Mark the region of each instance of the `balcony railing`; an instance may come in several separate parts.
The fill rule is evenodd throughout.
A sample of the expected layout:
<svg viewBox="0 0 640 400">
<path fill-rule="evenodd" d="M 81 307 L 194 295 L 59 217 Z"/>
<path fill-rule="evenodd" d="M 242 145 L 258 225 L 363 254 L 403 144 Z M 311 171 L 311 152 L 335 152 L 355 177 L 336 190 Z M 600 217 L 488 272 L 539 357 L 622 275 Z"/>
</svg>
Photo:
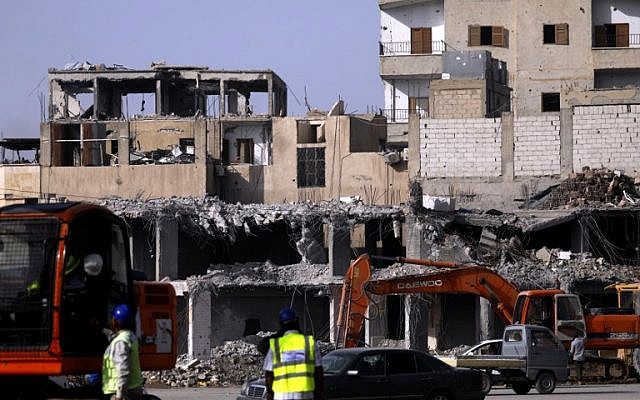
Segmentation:
<svg viewBox="0 0 640 400">
<path fill-rule="evenodd" d="M 428 114 L 427 110 L 419 109 L 415 110 L 403 109 L 382 109 L 382 115 L 386 117 L 388 122 L 400 122 L 404 123 L 408 122 L 409 116 L 411 114 L 418 114 L 421 119 L 427 118 Z"/>
<path fill-rule="evenodd" d="M 443 41 L 432 41 L 431 45 L 431 49 L 422 49 L 422 51 L 412 51 L 412 43 L 408 41 L 406 42 L 379 42 L 379 54 L 382 56 L 412 55 L 431 54 L 442 54 L 446 49 L 446 43 Z"/>
<path fill-rule="evenodd" d="M 628 42 L 629 43 L 625 42 L 626 37 L 613 34 L 607 34 L 609 35 L 596 36 L 594 39 L 594 48 L 615 48 L 640 47 L 640 34 L 628 34 Z"/>
</svg>

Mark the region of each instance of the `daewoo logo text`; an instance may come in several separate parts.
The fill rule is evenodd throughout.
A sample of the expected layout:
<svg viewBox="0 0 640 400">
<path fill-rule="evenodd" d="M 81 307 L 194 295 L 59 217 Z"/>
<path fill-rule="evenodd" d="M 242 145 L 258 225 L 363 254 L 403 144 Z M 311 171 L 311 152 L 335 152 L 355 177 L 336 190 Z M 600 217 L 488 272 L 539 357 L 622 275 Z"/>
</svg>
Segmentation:
<svg viewBox="0 0 640 400">
<path fill-rule="evenodd" d="M 398 289 L 409 289 L 429 287 L 436 287 L 443 286 L 443 281 L 439 279 L 437 280 L 423 280 L 414 282 L 400 283 L 397 284 Z"/>
</svg>

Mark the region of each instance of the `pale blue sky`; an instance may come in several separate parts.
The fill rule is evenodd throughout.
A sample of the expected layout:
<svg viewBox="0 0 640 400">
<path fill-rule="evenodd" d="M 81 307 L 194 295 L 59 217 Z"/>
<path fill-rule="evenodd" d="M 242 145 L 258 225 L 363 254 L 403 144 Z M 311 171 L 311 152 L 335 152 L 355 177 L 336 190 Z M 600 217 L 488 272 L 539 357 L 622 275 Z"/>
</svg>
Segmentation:
<svg viewBox="0 0 640 400">
<path fill-rule="evenodd" d="M 383 107 L 383 92 L 378 61 L 379 18 L 376 0 L 208 0 L 157 1 L 115 0 L 104 1 L 76 0 L 1 0 L 0 14 L 0 129 L 5 137 L 35 137 L 39 135 L 40 110 L 39 93 L 47 94 L 46 76 L 48 67 L 62 68 L 67 62 L 78 61 L 109 64 L 123 64 L 132 68 L 147 69 L 152 61 L 164 60 L 168 63 L 206 65 L 213 69 L 272 69 L 285 81 L 302 103 L 306 86 L 310 106 L 327 110 L 340 95 L 346 102 L 347 112 L 366 112 L 368 107 Z M 290 115 L 302 115 L 306 110 L 290 92 L 288 102 Z"/>
</svg>

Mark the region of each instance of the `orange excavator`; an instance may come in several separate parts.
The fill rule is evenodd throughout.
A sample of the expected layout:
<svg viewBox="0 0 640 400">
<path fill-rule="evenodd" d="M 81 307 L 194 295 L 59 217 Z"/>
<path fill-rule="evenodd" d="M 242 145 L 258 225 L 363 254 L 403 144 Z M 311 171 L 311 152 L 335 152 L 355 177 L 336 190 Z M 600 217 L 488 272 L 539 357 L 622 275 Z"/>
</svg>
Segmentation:
<svg viewBox="0 0 640 400">
<path fill-rule="evenodd" d="M 174 368 L 177 352 L 175 336 L 177 332 L 175 291 L 170 283 L 138 281 L 131 266 L 128 236 L 125 223 L 104 207 L 80 203 L 9 205 L 0 209 L 0 361 L 0 387 L 3 393 L 2 398 L 38 399 L 50 397 L 66 397 L 59 385 L 55 385 L 56 376 L 79 375 L 101 372 L 102 354 L 109 342 L 105 333 L 111 311 L 118 304 L 127 304 L 136 311 L 136 332 L 140 340 L 140 357 L 142 369 L 147 371 Z"/>
<path fill-rule="evenodd" d="M 575 335 L 584 335 L 586 350 L 608 350 L 640 347 L 640 315 L 619 313 L 607 308 L 610 314 L 594 313 L 585 314 L 579 296 L 557 289 L 530 290 L 519 292 L 513 284 L 491 269 L 477 265 L 399 257 L 392 259 L 397 262 L 436 267 L 437 271 L 422 274 L 375 281 L 371 281 L 371 267 L 368 255 L 363 254 L 352 263 L 345 275 L 337 325 L 337 344 L 343 347 L 357 347 L 369 302 L 369 294 L 381 295 L 426 293 L 473 294 L 488 299 L 497 315 L 507 324 L 530 324 L 546 326 L 552 330 L 567 348 Z M 612 379 L 625 379 L 629 369 L 621 359 L 594 357 L 587 367 L 593 377 Z"/>
</svg>

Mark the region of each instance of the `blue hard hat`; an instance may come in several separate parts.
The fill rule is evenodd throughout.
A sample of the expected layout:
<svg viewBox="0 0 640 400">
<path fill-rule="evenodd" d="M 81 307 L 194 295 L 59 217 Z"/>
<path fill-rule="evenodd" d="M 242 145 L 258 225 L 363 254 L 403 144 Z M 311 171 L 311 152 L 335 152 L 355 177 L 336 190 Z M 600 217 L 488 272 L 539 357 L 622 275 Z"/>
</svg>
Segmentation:
<svg viewBox="0 0 640 400">
<path fill-rule="evenodd" d="M 298 319 L 296 312 L 293 309 L 289 308 L 283 308 L 279 313 L 279 322 L 284 323 L 293 321 Z"/>
<path fill-rule="evenodd" d="M 128 306 L 125 304 L 122 304 L 115 306 L 112 312 L 112 316 L 118 323 L 123 324 L 127 323 L 130 319 L 131 317 L 131 313 Z"/>
</svg>

